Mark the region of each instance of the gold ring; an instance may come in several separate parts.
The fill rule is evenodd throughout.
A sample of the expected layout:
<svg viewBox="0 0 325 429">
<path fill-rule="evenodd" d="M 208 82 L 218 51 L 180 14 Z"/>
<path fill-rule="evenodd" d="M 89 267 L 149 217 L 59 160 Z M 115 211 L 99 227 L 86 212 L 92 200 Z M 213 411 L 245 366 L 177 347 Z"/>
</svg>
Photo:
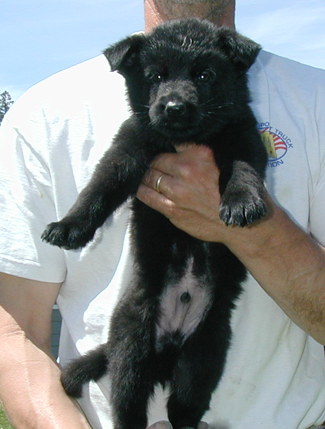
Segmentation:
<svg viewBox="0 0 325 429">
<path fill-rule="evenodd" d="M 159 176 L 156 182 L 155 189 L 158 193 L 161 193 L 160 188 L 160 184 L 162 179 L 165 175 L 166 174 L 161 174 L 163 175 Z"/>
</svg>

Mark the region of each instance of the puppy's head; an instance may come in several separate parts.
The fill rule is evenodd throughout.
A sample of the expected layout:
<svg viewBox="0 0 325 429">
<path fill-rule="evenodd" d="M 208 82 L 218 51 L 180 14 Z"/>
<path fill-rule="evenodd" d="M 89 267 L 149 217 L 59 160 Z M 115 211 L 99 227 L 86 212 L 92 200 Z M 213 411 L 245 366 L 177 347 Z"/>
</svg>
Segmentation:
<svg viewBox="0 0 325 429">
<path fill-rule="evenodd" d="M 241 108 L 247 105 L 249 98 L 246 80 L 246 73 L 255 60 L 260 48 L 256 43 L 227 28 L 217 28 L 209 22 L 195 19 L 169 22 L 155 28 L 153 32 L 147 35 L 139 34 L 126 38 L 109 48 L 104 52 L 111 65 L 112 70 L 121 73 L 126 79 L 131 106 L 139 118 L 149 122 L 157 130 L 168 137 L 181 139 L 196 138 L 219 128 L 236 116 L 240 115 Z"/>
</svg>

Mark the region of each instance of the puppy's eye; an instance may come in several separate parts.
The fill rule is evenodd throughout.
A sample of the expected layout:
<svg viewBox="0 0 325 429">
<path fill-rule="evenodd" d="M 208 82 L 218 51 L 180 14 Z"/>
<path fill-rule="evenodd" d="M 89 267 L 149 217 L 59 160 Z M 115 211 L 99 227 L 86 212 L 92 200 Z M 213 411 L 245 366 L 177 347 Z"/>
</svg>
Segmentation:
<svg viewBox="0 0 325 429">
<path fill-rule="evenodd" d="M 214 71 L 212 70 L 207 70 L 197 75 L 197 78 L 196 78 L 199 83 L 207 83 L 213 81 L 215 77 L 216 76 Z"/>
<path fill-rule="evenodd" d="M 163 80 L 163 76 L 161 74 L 157 73 L 150 73 L 148 76 L 148 80 L 153 83 L 159 83 Z"/>
</svg>

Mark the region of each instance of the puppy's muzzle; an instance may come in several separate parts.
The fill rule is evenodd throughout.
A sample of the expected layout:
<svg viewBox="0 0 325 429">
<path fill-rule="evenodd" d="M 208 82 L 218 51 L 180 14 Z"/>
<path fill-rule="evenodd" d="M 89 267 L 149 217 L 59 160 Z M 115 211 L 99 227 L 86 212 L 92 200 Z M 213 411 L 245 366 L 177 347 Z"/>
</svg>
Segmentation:
<svg viewBox="0 0 325 429">
<path fill-rule="evenodd" d="M 196 89 L 192 82 L 187 80 L 176 80 L 161 84 L 157 92 L 151 101 L 151 106 L 149 112 L 149 114 L 152 124 L 165 134 L 170 134 L 180 132 L 189 132 L 199 122 L 200 118 L 198 110 L 198 97 Z"/>
<path fill-rule="evenodd" d="M 186 104 L 180 101 L 168 101 L 165 107 L 165 115 L 171 118 L 176 118 L 180 117 L 186 113 Z"/>
</svg>

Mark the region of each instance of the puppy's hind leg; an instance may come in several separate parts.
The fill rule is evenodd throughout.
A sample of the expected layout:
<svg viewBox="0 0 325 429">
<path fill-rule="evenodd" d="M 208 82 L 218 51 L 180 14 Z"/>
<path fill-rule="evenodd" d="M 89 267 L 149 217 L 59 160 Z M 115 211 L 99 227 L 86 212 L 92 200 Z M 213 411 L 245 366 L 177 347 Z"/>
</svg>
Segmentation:
<svg viewBox="0 0 325 429">
<path fill-rule="evenodd" d="M 180 353 L 177 364 L 175 366 L 171 386 L 172 393 L 168 402 L 168 417 L 174 429 L 189 428 L 197 428 L 200 421 L 205 413 L 209 408 L 212 393 L 218 384 L 221 377 L 224 366 L 230 335 L 230 326 L 225 320 L 221 328 L 210 321 L 210 328 L 206 322 L 204 328 L 200 329 L 194 333 L 192 337 L 188 339 Z"/>
<path fill-rule="evenodd" d="M 84 355 L 73 361 L 62 370 L 61 381 L 64 388 L 67 394 L 72 397 L 79 398 L 82 396 L 82 385 L 92 380 L 96 381 L 108 372 L 108 359 L 106 351 L 107 344 L 104 344 Z"/>
<path fill-rule="evenodd" d="M 147 429 L 147 412 L 148 400 L 153 393 L 156 380 L 156 360 L 154 348 L 155 306 L 154 300 L 145 298 L 138 290 L 140 286 L 130 290 L 128 295 L 115 311 L 111 322 L 110 339 L 111 353 L 109 357 L 109 371 L 111 382 L 111 401 L 114 429 Z M 143 281 L 139 280 L 142 285 Z"/>
<path fill-rule="evenodd" d="M 114 429 L 146 429 L 147 425 L 147 411 L 149 399 L 154 392 L 154 386 L 155 382 L 152 369 L 151 362 L 145 359 L 143 362 L 136 362 L 134 366 L 131 365 L 124 373 L 125 368 L 123 364 L 112 381 L 112 387 L 111 402 L 114 419 Z M 114 371 L 112 367 L 112 376 Z"/>
</svg>

